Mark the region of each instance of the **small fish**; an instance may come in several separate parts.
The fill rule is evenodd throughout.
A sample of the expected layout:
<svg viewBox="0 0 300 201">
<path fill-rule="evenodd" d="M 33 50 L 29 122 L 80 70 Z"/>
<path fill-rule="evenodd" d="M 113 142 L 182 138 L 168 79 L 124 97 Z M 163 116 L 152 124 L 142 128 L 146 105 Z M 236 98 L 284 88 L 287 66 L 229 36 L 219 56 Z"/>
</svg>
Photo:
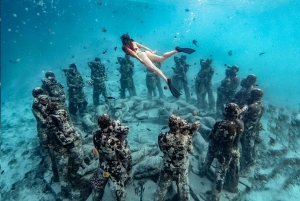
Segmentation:
<svg viewBox="0 0 300 201">
<path fill-rule="evenodd" d="M 74 55 L 72 55 L 72 58 L 74 58 Z"/>
<path fill-rule="evenodd" d="M 92 153 L 96 156 L 100 155 L 99 154 L 98 150 L 94 147 L 92 151 Z"/>
<path fill-rule="evenodd" d="M 152 131 L 148 128 L 147 129 L 148 131 Z"/>
<path fill-rule="evenodd" d="M 262 52 L 258 55 L 261 56 L 265 54 L 265 52 Z"/>
<path fill-rule="evenodd" d="M 191 42 L 198 47 L 197 43 L 197 39 L 196 41 L 195 39 Z"/>
<path fill-rule="evenodd" d="M 100 1 L 97 2 L 98 5 L 102 5 L 102 2 Z"/>
<path fill-rule="evenodd" d="M 249 69 L 250 72 L 252 69 Z"/>
<path fill-rule="evenodd" d="M 118 62 L 114 63 L 117 64 L 118 64 Z"/>
<path fill-rule="evenodd" d="M 258 87 L 258 84 L 253 85 L 257 87 Z"/>
<path fill-rule="evenodd" d="M 118 47 L 114 47 L 115 52 L 117 48 Z"/>
<path fill-rule="evenodd" d="M 168 86 L 164 86 L 164 90 L 167 90 L 168 88 Z"/>
<path fill-rule="evenodd" d="M 107 51 L 107 49 L 102 52 L 104 55 Z"/>
<path fill-rule="evenodd" d="M 90 30 L 95 30 L 92 28 L 90 28 Z"/>
<path fill-rule="evenodd" d="M 215 74 L 218 75 L 218 73 Z"/>
<path fill-rule="evenodd" d="M 180 109 L 178 106 L 178 111 Z"/>
<path fill-rule="evenodd" d="M 196 62 L 193 64 L 196 65 Z"/>
<path fill-rule="evenodd" d="M 106 61 L 110 63 L 110 60 L 108 60 Z"/>
<path fill-rule="evenodd" d="M 195 21 L 195 18 L 193 18 L 193 21 Z"/>
<path fill-rule="evenodd" d="M 84 49 L 86 49 L 86 46 L 84 46 Z"/>
<path fill-rule="evenodd" d="M 104 27 L 102 27 L 102 31 L 105 32 L 107 32 L 107 29 Z"/>
<path fill-rule="evenodd" d="M 227 66 L 227 64 L 224 64 L 224 66 Z"/>
<path fill-rule="evenodd" d="M 1 172 L 1 176 L 4 172 L 4 171 L 3 169 Z"/>
<path fill-rule="evenodd" d="M 174 36 L 174 38 L 177 38 L 177 36 Z"/>
<path fill-rule="evenodd" d="M 89 134 L 88 134 L 84 136 L 84 138 L 88 137 Z"/>
<path fill-rule="evenodd" d="M 135 126 L 139 126 L 139 122 L 138 124 Z"/>
<path fill-rule="evenodd" d="M 108 96 L 107 99 L 116 99 L 114 97 Z"/>
<path fill-rule="evenodd" d="M 114 109 L 118 110 L 123 108 L 120 107 L 117 107 L 115 108 Z"/>
<path fill-rule="evenodd" d="M 187 12 L 191 11 L 189 9 L 185 9 L 186 13 Z"/>
<path fill-rule="evenodd" d="M 163 130 L 169 127 L 169 125 L 168 124 L 164 126 L 160 129 Z"/>
<path fill-rule="evenodd" d="M 11 61 L 10 59 L 9 62 L 13 63 L 12 59 Z"/>
<path fill-rule="evenodd" d="M 4 105 L 4 102 L 2 102 L 2 105 Z"/>
<path fill-rule="evenodd" d="M 228 55 L 231 56 L 232 56 L 232 50 L 230 50 L 229 52 L 228 50 Z"/>
</svg>

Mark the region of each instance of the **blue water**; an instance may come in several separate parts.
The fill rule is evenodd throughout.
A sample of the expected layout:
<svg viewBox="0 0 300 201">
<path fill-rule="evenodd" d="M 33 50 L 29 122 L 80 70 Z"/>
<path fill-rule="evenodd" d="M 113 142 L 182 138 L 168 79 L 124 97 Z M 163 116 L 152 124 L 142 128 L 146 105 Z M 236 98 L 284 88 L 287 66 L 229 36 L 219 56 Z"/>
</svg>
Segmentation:
<svg viewBox="0 0 300 201">
<path fill-rule="evenodd" d="M 161 53 L 171 50 L 177 45 L 191 47 L 196 49 L 195 53 L 187 56 L 187 61 L 191 65 L 188 76 L 192 81 L 200 69 L 199 59 L 212 57 L 215 74 L 213 78 L 214 91 L 224 77 L 226 65 L 237 65 L 241 68 L 238 75 L 242 78 L 254 73 L 258 79 L 257 84 L 265 92 L 263 101 L 293 110 L 300 110 L 300 34 L 300 1 L 296 0 L 168 0 L 161 1 L 155 0 L 126 1 L 122 0 L 103 0 L 100 6 L 97 0 L 79 0 L 75 1 L 59 0 L 25 0 L 21 1 L 1 0 L 1 85 L 2 111 L 9 106 L 11 113 L 20 114 L 18 110 L 23 107 L 30 109 L 32 101 L 31 90 L 40 85 L 45 72 L 50 70 L 54 72 L 61 83 L 65 84 L 65 78 L 60 70 L 75 62 L 84 78 L 91 73 L 85 62 L 93 60 L 95 56 L 99 56 L 108 69 L 108 80 L 119 79 L 117 69 L 120 64 L 115 64 L 118 56 L 124 56 L 121 47 L 120 36 L 124 33 L 130 34 L 133 39 Z M 138 77 L 139 73 L 144 73 L 144 68 L 135 61 L 137 94 L 141 94 L 145 87 L 145 74 Z M 175 64 L 173 59 L 166 60 L 161 68 L 168 78 L 174 73 L 171 67 Z M 118 88 L 107 91 L 111 95 L 117 95 Z M 194 39 L 198 41 L 198 47 L 191 43 Z M 92 94 L 87 92 L 90 105 Z M 232 56 L 227 55 L 231 49 Z M 103 33 L 102 28 L 108 30 Z M 190 81 L 190 86 L 195 84 Z M 91 88 L 86 91 L 91 92 Z M 103 54 L 106 49 L 107 53 Z"/>
<path fill-rule="evenodd" d="M 295 109 L 300 107 L 300 96 L 299 79 L 300 69 L 298 65 L 300 60 L 300 42 L 299 38 L 300 26 L 299 1 L 294 0 L 258 1 L 170 1 L 102 1 L 102 5 L 98 5 L 96 1 L 52 1 L 48 0 L 40 1 L 13 1 L 3 0 L 1 4 L 2 12 L 1 22 L 2 46 L 2 83 L 3 101 L 7 102 L 23 96 L 34 87 L 40 85 L 40 80 L 43 76 L 42 71 L 52 70 L 57 74 L 61 74 L 60 68 L 67 67 L 69 63 L 74 62 L 83 70 L 86 66 L 86 61 L 99 55 L 103 61 L 109 60 L 113 61 L 108 65 L 112 72 L 116 67 L 115 62 L 117 56 L 123 56 L 119 37 L 124 33 L 128 33 L 137 41 L 157 50 L 161 53 L 172 49 L 177 45 L 191 46 L 198 51 L 187 58 L 191 64 L 197 63 L 190 68 L 189 74 L 192 79 L 198 71 L 200 58 L 206 58 L 212 55 L 213 63 L 216 73 L 213 79 L 217 86 L 224 76 L 225 64 L 231 65 L 236 64 L 240 66 L 239 77 L 245 77 L 252 72 L 258 76 L 258 84 L 265 92 L 265 100 Z M 168 75 L 173 74 L 169 66 L 174 65 L 171 58 L 163 68 L 164 72 Z M 192 39 L 197 39 L 199 47 L 192 45 Z M 20 63 L 12 64 L 9 60 L 14 61 L 19 58 Z M 234 51 L 232 57 L 227 54 L 228 50 Z M 106 28 L 108 32 L 102 32 L 102 27 Z M 108 50 L 106 54 L 101 53 L 106 49 Z M 118 47 L 117 51 L 112 50 L 116 46 Z M 40 6 L 38 2 L 45 2 Z M 262 52 L 266 53 L 259 57 Z"/>
</svg>

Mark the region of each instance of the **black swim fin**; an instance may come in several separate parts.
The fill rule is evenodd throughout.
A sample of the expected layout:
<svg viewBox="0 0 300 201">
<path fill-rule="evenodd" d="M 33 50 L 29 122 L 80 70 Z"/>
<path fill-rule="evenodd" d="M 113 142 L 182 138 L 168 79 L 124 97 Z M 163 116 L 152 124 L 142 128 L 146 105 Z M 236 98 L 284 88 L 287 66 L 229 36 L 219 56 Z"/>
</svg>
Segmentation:
<svg viewBox="0 0 300 201">
<path fill-rule="evenodd" d="M 190 54 L 194 52 L 195 52 L 195 50 L 190 48 L 181 48 L 177 46 L 176 45 L 175 50 L 179 51 L 177 52 L 181 52 L 185 53 Z"/>
<path fill-rule="evenodd" d="M 180 98 L 178 97 L 182 94 L 172 85 L 171 80 L 172 79 L 167 79 L 167 81 L 170 91 L 175 98 Z"/>
</svg>

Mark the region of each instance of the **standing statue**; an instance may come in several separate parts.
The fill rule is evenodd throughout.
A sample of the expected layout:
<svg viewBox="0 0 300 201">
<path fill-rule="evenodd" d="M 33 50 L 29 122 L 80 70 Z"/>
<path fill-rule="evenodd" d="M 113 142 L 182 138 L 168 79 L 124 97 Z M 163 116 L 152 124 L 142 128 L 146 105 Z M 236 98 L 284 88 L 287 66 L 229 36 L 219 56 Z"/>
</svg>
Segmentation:
<svg viewBox="0 0 300 201">
<path fill-rule="evenodd" d="M 247 105 L 247 101 L 250 97 L 250 93 L 251 91 L 254 87 L 255 81 L 256 83 L 257 78 L 254 74 L 250 74 L 245 78 L 243 78 L 240 85 L 243 87 L 236 93 L 236 94 L 233 100 L 233 102 L 239 105 L 239 107 L 244 107 L 242 106 Z"/>
<path fill-rule="evenodd" d="M 210 58 L 209 57 L 206 61 L 203 59 L 200 60 L 201 69 L 199 71 L 195 81 L 195 92 L 197 96 L 198 106 L 200 108 L 206 109 L 207 107 L 206 94 L 208 95 L 208 101 L 209 109 L 213 111 L 215 110 L 215 100 L 213 95 L 212 84 L 212 77 L 214 74 L 214 70 L 212 66 L 211 67 L 212 59 Z"/>
<path fill-rule="evenodd" d="M 257 88 L 253 88 L 250 93 L 250 96 L 247 102 L 248 106 L 248 108 L 246 112 L 243 116 L 244 128 L 244 132 L 241 138 L 242 151 L 241 158 L 241 171 L 244 173 L 248 173 L 250 167 L 254 165 L 256 160 L 256 150 L 257 144 L 259 137 L 259 133 L 262 129 L 262 125 L 260 122 L 260 120 L 262 116 L 264 111 L 264 107 L 261 100 L 263 96 L 263 92 L 262 90 Z"/>
<path fill-rule="evenodd" d="M 243 122 L 239 118 L 240 113 L 240 109 L 237 104 L 233 103 L 229 103 L 225 108 L 225 119 L 221 121 L 215 123 L 210 135 L 210 140 L 207 155 L 203 165 L 200 170 L 200 175 L 209 174 L 211 165 L 214 159 L 217 159 L 216 170 L 215 168 L 214 179 L 212 186 L 211 198 L 210 201 L 219 201 L 223 187 L 228 168 L 232 168 L 238 171 L 239 157 L 239 143 L 240 137 L 244 130 L 244 126 Z M 234 182 L 237 186 L 230 186 L 231 189 L 237 188 L 238 182 Z M 238 172 L 234 175 L 238 176 Z M 238 178 L 234 180 L 238 181 Z"/>
<path fill-rule="evenodd" d="M 78 71 L 76 66 L 74 63 L 70 64 L 69 69 L 63 69 L 64 72 L 67 79 L 67 86 L 70 88 L 68 89 L 69 95 L 69 111 L 72 115 L 76 115 L 78 109 L 81 114 L 88 112 L 86 110 L 86 108 L 88 103 L 87 103 L 83 89 L 84 85 L 84 82 L 82 77 Z"/>
<path fill-rule="evenodd" d="M 188 153 L 193 153 L 193 135 L 198 129 L 200 125 L 200 122 L 196 122 L 191 124 L 187 124 L 187 122 L 176 115 L 171 115 L 169 118 L 169 123 L 170 131 L 165 133 L 161 133 L 158 137 L 158 143 L 160 150 L 164 153 L 163 162 L 163 166 L 160 172 L 156 194 L 155 201 L 163 201 L 169 186 L 175 181 L 177 185 L 178 199 L 180 201 L 189 201 L 190 196 L 189 193 L 189 187 L 188 172 L 189 164 Z"/>
<path fill-rule="evenodd" d="M 101 62 L 100 58 L 96 57 L 94 60 L 94 62 L 89 62 L 87 63 L 91 70 L 91 79 L 92 79 L 90 83 L 93 87 L 93 102 L 94 106 L 98 106 L 99 104 L 99 95 L 102 94 L 105 100 L 106 103 L 107 101 L 107 94 L 105 82 L 106 80 L 106 76 L 105 67 Z"/>
<path fill-rule="evenodd" d="M 49 143 L 49 149 L 51 150 L 53 162 L 56 164 L 58 173 L 59 181 L 61 188 L 61 198 L 64 200 L 74 200 L 72 192 L 73 186 L 75 187 L 78 183 L 79 176 L 77 172 L 80 167 L 84 167 L 85 164 L 83 160 L 82 141 L 80 133 L 78 133 L 70 123 L 67 118 L 67 110 L 59 109 L 55 103 L 50 103 L 47 107 L 48 118 L 47 119 L 47 123 Z"/>
<path fill-rule="evenodd" d="M 235 66 L 229 67 L 226 70 L 226 77 L 221 81 L 221 85 L 217 88 L 217 92 L 216 109 L 216 113 L 219 117 L 223 114 L 226 104 L 227 104 L 233 101 L 237 88 L 239 84 L 239 79 L 237 75 L 238 70 L 239 72 L 239 67 L 234 65 Z"/>
<path fill-rule="evenodd" d="M 47 92 L 49 96 L 52 103 L 56 103 L 60 109 L 64 109 L 67 110 L 67 107 L 65 102 L 66 98 L 65 92 L 64 92 L 62 84 L 57 81 L 53 72 L 51 71 L 49 71 L 45 73 L 45 78 L 42 79 L 42 84 L 41 88 L 46 92 Z"/>
<path fill-rule="evenodd" d="M 90 180 L 93 190 L 93 201 L 101 201 L 104 194 L 105 187 L 108 182 L 113 196 L 114 200 L 119 201 L 125 201 L 126 194 L 126 186 L 131 176 L 132 162 L 131 153 L 126 139 L 129 129 L 127 126 L 121 126 L 119 120 L 111 122 L 109 115 L 105 114 L 99 117 L 98 122 L 100 129 L 94 132 L 93 136 L 93 140 L 96 151 L 99 156 L 99 167 Z"/>
<path fill-rule="evenodd" d="M 121 86 L 120 95 L 122 99 L 125 99 L 126 95 L 126 89 L 128 90 L 130 97 L 135 96 L 136 96 L 136 91 L 133 79 L 134 69 L 134 63 L 130 60 L 130 56 L 126 54 L 125 58 L 119 57 L 118 56 L 118 61 L 120 65 L 120 69 L 119 70 L 121 74 L 120 82 Z"/>
<path fill-rule="evenodd" d="M 147 97 L 150 101 L 152 98 L 157 96 L 157 92 L 156 89 L 158 90 L 159 96 L 160 98 L 164 98 L 163 90 L 159 76 L 156 74 L 151 70 L 147 69 L 146 80 L 146 84 L 148 92 L 147 95 Z M 161 63 L 159 62 L 153 62 L 158 69 L 162 68 L 161 67 Z"/>
<path fill-rule="evenodd" d="M 174 72 L 174 74 L 172 78 L 171 77 L 174 86 L 177 90 L 181 91 L 182 87 L 183 88 L 185 93 L 187 103 L 188 102 L 189 102 L 191 97 L 190 96 L 190 91 L 188 86 L 188 82 L 186 74 L 189 69 L 189 67 L 190 65 L 186 63 L 186 57 L 187 56 L 183 55 L 179 58 L 175 56 L 174 58 L 175 64 L 175 68 L 173 68 Z"/>
</svg>

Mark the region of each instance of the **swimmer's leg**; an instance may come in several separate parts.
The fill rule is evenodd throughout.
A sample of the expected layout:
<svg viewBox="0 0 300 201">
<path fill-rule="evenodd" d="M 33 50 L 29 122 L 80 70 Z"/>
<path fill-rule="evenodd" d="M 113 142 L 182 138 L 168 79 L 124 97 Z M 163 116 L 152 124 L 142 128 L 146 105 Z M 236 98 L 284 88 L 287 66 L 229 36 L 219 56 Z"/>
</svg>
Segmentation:
<svg viewBox="0 0 300 201">
<path fill-rule="evenodd" d="M 174 97 L 178 98 L 181 94 L 176 88 L 175 89 L 171 82 L 171 79 L 167 79 L 166 77 L 160 69 L 155 66 L 152 62 L 147 56 L 145 53 L 140 53 L 140 55 L 139 55 L 143 61 L 143 63 L 147 68 L 151 70 L 155 73 L 160 77 L 168 84 L 170 91 Z"/>
<path fill-rule="evenodd" d="M 144 53 L 140 53 L 139 56 L 143 61 L 143 63 L 147 68 L 151 70 L 161 78 L 167 83 L 167 78 L 160 69 L 156 67 L 148 57 L 146 53 L 142 52 Z"/>
<path fill-rule="evenodd" d="M 150 60 L 154 62 L 162 62 L 166 59 L 174 55 L 175 54 L 179 52 L 176 50 L 171 50 L 173 51 L 166 52 L 161 56 L 154 54 L 149 51 L 145 51 L 145 52 Z"/>
</svg>

